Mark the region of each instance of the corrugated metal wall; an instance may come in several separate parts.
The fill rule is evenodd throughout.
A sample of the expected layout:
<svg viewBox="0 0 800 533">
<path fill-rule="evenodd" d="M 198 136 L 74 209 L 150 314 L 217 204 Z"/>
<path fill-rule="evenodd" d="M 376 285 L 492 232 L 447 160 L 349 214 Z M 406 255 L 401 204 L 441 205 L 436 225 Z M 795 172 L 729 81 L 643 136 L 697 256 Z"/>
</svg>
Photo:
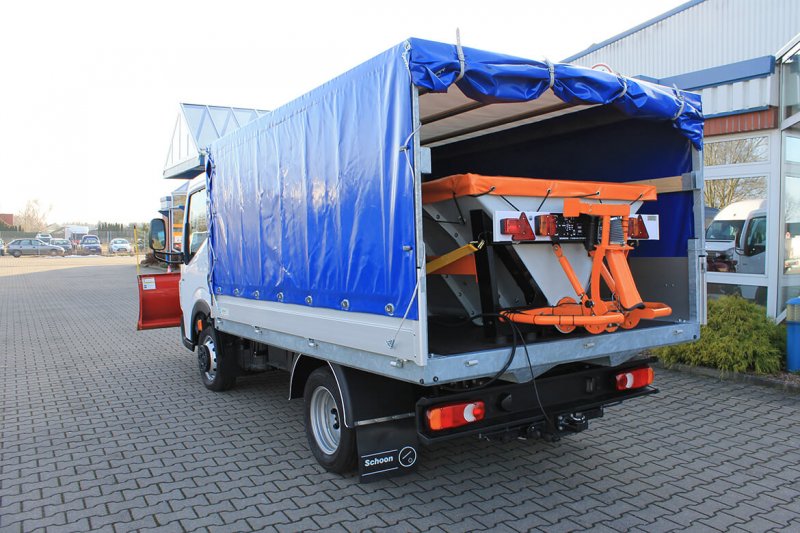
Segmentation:
<svg viewBox="0 0 800 533">
<path fill-rule="evenodd" d="M 707 0 L 573 61 L 577 65 L 591 66 L 597 63 L 606 63 L 615 70 L 630 76 L 641 75 L 663 78 L 768 55 L 773 55 L 800 31 L 800 0 Z"/>
<path fill-rule="evenodd" d="M 765 78 L 760 78 L 746 81 L 706 88 L 698 91 L 701 95 L 703 104 L 703 112 L 705 116 L 712 116 L 737 110 L 743 110 L 763 108 L 770 105 L 775 106 L 778 102 L 778 83 L 776 75 Z"/>
</svg>

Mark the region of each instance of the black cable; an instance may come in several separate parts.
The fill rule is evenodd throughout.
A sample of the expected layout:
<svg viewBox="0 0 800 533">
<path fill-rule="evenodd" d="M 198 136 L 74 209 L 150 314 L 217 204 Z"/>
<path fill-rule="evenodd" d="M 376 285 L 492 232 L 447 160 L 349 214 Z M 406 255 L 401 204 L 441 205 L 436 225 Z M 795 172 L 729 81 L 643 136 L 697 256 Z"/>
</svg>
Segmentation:
<svg viewBox="0 0 800 533">
<path fill-rule="evenodd" d="M 531 382 L 533 385 L 535 395 L 540 409 L 548 425 L 552 426 L 552 423 L 545 410 L 543 404 L 539 395 L 538 386 L 537 386 L 527 345 L 516 323 L 511 322 L 513 327 L 520 336 L 531 376 Z"/>
<path fill-rule="evenodd" d="M 499 196 L 507 203 L 516 211 L 520 211 L 517 207 L 504 196 L 502 195 Z"/>
<path fill-rule="evenodd" d="M 492 193 L 496 188 L 495 186 L 491 186 L 487 191 L 480 193 L 467 195 L 474 198 L 475 198 L 483 196 Z"/>
<path fill-rule="evenodd" d="M 549 187 L 547 191 L 547 192 L 541 203 L 539 205 L 536 211 L 539 212 L 551 193 L 551 189 Z"/>
<path fill-rule="evenodd" d="M 459 220 L 463 223 L 461 224 L 465 224 L 465 219 L 461 210 L 460 206 L 458 202 L 456 193 L 454 191 L 453 193 L 453 200 L 454 202 L 459 215 Z"/>
<path fill-rule="evenodd" d="M 512 335 L 512 347 L 508 357 L 504 365 L 489 381 L 476 386 L 463 389 L 454 389 L 449 387 L 441 386 L 443 390 L 454 392 L 469 392 L 484 389 L 498 380 L 508 369 L 512 363 L 515 357 L 517 348 L 517 339 L 518 337 L 523 347 L 531 376 L 530 381 L 533 386 L 538 405 L 548 425 L 553 425 L 545 410 L 539 394 L 538 388 L 532 367 L 532 363 L 524 336 L 518 325 L 503 314 L 485 313 L 473 316 L 449 325 L 441 324 L 446 327 L 456 327 L 472 321 L 478 317 L 495 317 L 508 324 Z"/>
<path fill-rule="evenodd" d="M 510 325 L 512 336 L 512 346 L 508 357 L 503 367 L 492 377 L 488 381 L 476 386 L 463 389 L 455 389 L 448 387 L 442 386 L 442 390 L 457 392 L 466 392 L 484 389 L 498 380 L 508 369 L 511 365 L 516 354 L 517 344 L 517 337 L 514 330 L 515 326 L 512 321 L 503 315 L 491 313 L 482 313 L 469 318 L 468 320 L 471 321 L 478 317 L 494 317 Z"/>
</svg>

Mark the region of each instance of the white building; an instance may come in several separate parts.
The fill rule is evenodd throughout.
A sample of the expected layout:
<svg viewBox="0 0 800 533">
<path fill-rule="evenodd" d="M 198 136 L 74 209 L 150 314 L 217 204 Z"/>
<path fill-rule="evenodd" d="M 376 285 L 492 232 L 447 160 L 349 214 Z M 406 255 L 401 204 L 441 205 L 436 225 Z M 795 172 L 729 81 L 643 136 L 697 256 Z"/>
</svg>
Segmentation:
<svg viewBox="0 0 800 533">
<path fill-rule="evenodd" d="M 693 0 L 564 60 L 578 65 L 601 68 L 679 88 L 694 90 L 702 95 L 705 124 L 704 168 L 707 227 L 715 214 L 718 222 L 707 233 L 707 249 L 711 256 L 707 278 L 709 296 L 737 293 L 767 306 L 768 315 L 783 318 L 787 299 L 800 295 L 800 0 Z M 720 236 L 720 229 L 731 230 L 727 241 Z M 728 206 L 747 199 L 751 201 L 723 211 Z"/>
</svg>

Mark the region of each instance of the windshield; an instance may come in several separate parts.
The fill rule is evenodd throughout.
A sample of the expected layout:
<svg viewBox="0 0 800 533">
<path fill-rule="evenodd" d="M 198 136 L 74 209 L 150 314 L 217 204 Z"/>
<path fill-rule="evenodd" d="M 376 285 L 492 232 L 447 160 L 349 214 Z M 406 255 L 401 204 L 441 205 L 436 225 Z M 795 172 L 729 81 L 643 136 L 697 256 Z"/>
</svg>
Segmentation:
<svg viewBox="0 0 800 533">
<path fill-rule="evenodd" d="M 744 220 L 714 220 L 706 230 L 706 240 L 729 241 L 733 241 L 737 233 L 740 232 L 744 224 Z"/>
<path fill-rule="evenodd" d="M 94 244 L 98 243 L 98 239 L 95 237 L 88 237 L 83 239 L 83 244 Z"/>
</svg>

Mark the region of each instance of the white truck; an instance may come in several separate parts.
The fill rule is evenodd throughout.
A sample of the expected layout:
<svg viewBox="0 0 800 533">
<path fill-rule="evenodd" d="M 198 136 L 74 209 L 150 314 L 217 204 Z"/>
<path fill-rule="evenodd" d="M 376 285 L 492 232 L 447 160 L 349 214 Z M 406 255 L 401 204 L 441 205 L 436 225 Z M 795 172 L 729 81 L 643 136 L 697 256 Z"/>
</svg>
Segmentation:
<svg viewBox="0 0 800 533">
<path fill-rule="evenodd" d="M 274 368 L 289 371 L 289 398 L 304 398 L 308 447 L 322 466 L 335 473 L 358 468 L 364 481 L 407 472 L 418 464 L 419 448 L 469 434 L 491 439 L 543 437 L 552 440 L 583 430 L 610 405 L 656 392 L 650 360 L 637 356 L 645 349 L 698 339 L 705 308 L 701 154 L 703 125 L 699 96 L 608 73 L 567 65 L 545 63 L 441 43 L 411 39 L 209 145 L 207 171 L 189 184 L 183 231 L 185 247 L 181 255 L 165 251 L 167 229 L 161 219 L 152 220 L 149 242 L 158 256 L 181 265 L 180 273 L 140 276 L 140 328 L 180 326 L 182 343 L 197 354 L 200 378 L 208 389 L 223 392 L 244 376 Z"/>
</svg>

